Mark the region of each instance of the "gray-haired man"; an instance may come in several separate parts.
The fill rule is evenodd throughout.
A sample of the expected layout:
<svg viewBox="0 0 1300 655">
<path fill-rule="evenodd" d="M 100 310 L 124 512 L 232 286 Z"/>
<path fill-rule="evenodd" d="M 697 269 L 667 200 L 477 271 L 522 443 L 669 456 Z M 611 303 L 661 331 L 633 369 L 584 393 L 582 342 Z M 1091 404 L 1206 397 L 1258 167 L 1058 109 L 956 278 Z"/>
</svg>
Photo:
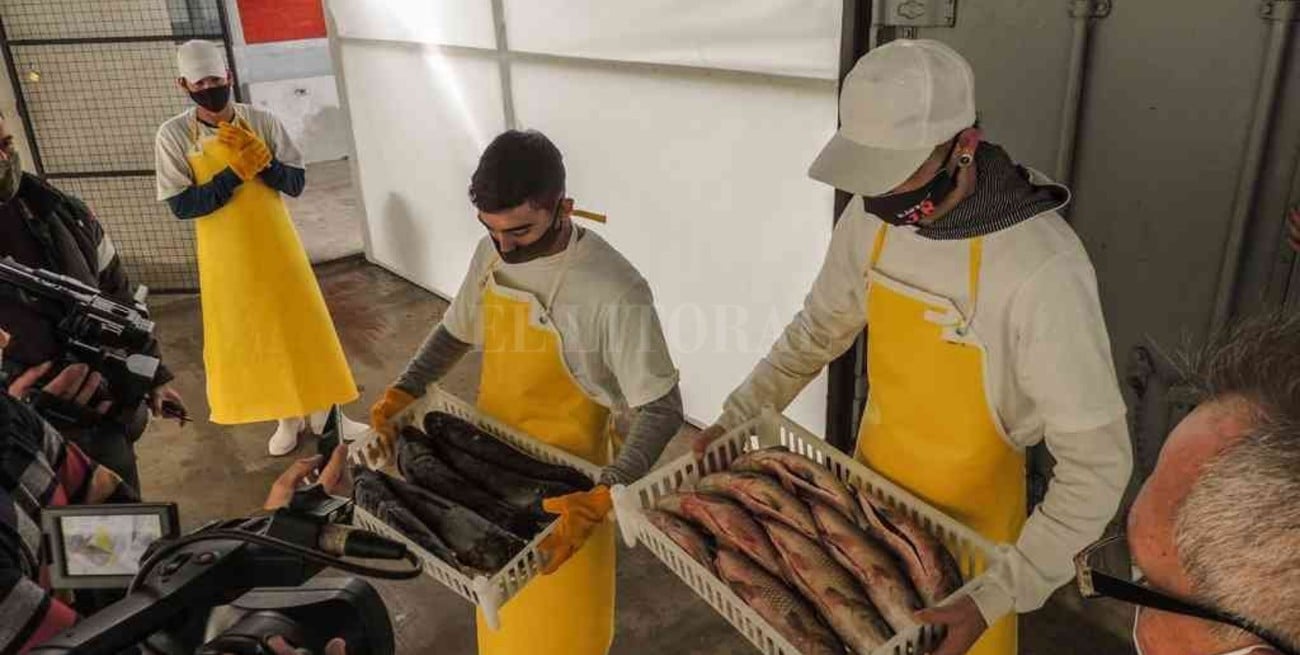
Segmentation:
<svg viewBox="0 0 1300 655">
<path fill-rule="evenodd" d="M 1300 316 L 1272 314 L 1245 321 L 1200 353 L 1191 366 L 1201 402 L 1169 435 L 1154 471 L 1142 487 L 1129 514 L 1127 539 L 1118 537 L 1086 549 L 1079 559 L 1080 583 L 1086 596 L 1109 596 L 1138 604 L 1133 636 L 1139 655 L 1295 655 L 1300 652 Z M 1144 581 L 1132 581 L 1123 557 L 1125 545 Z"/>
</svg>

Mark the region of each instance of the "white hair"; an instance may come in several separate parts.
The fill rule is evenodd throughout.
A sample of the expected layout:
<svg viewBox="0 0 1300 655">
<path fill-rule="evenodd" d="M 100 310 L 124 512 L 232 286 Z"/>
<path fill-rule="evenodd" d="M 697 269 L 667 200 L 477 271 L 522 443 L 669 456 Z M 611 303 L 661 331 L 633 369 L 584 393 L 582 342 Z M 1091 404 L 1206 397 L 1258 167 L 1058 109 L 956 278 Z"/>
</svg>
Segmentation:
<svg viewBox="0 0 1300 655">
<path fill-rule="evenodd" d="M 1198 601 L 1249 620 L 1293 645 L 1300 644 L 1300 317 L 1270 314 L 1240 323 L 1193 359 L 1203 400 L 1242 401 L 1250 414 L 1247 434 L 1208 461 L 1176 515 L 1177 549 Z M 1234 631 L 1225 626 L 1221 635 Z"/>
</svg>

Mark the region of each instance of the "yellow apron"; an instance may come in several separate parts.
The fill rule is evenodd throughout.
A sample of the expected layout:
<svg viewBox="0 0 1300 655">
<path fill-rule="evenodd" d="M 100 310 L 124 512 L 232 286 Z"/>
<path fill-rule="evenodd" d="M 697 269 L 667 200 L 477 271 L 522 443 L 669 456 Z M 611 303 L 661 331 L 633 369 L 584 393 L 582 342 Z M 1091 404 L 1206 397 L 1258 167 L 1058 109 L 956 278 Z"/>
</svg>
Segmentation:
<svg viewBox="0 0 1300 655">
<path fill-rule="evenodd" d="M 889 229 L 882 225 L 874 243 L 867 283 L 869 401 L 859 432 L 857 459 L 991 540 L 1014 543 L 1027 517 L 1024 455 L 1009 445 L 987 396 L 984 373 L 985 353 L 977 335 L 969 327 L 977 307 L 982 239 L 971 241 L 969 275 L 971 311 L 964 317 L 952 301 L 909 286 L 875 270 Z M 1013 613 L 998 621 L 968 652 L 972 655 L 1011 655 L 1017 651 L 1017 618 Z"/>
<path fill-rule="evenodd" d="M 356 399 L 358 393 L 315 277 L 279 192 L 257 178 L 239 185 L 227 205 L 196 221 L 207 390 L 213 423 L 240 424 L 298 416 Z M 191 119 L 191 145 L 187 157 L 197 184 L 204 184 L 227 166 L 232 153 L 212 135 L 199 139 L 197 119 Z"/>
<path fill-rule="evenodd" d="M 610 412 L 589 398 L 575 381 L 563 358 L 562 338 L 548 314 L 575 245 L 571 242 L 544 307 L 529 293 L 498 286 L 491 271 L 487 274 L 482 300 L 484 352 L 477 405 L 484 413 L 568 452 L 601 466 L 607 463 L 610 444 L 606 428 Z M 480 655 L 605 655 L 613 639 L 615 583 L 615 540 L 612 522 L 606 521 L 594 530 L 589 540 L 556 573 L 536 578 L 501 609 L 499 631 L 488 628 L 480 611 L 476 628 Z"/>
</svg>

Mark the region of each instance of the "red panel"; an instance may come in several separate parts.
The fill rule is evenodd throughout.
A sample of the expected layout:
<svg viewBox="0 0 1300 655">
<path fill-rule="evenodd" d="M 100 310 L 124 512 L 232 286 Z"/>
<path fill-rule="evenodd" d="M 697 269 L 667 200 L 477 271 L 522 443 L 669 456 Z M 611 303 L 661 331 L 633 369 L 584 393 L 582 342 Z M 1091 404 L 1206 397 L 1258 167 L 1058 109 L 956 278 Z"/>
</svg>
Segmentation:
<svg viewBox="0 0 1300 655">
<path fill-rule="evenodd" d="M 261 43 L 326 37 L 326 31 L 322 0 L 237 0 L 241 22 L 246 43 Z"/>
</svg>

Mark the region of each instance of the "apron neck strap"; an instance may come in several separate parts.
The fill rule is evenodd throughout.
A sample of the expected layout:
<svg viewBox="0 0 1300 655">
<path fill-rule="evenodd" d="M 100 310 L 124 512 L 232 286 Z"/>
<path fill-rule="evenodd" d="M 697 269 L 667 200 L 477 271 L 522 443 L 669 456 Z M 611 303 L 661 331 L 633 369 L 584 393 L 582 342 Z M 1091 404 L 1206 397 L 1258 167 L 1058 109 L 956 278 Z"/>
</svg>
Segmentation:
<svg viewBox="0 0 1300 655">
<path fill-rule="evenodd" d="M 982 237 L 978 237 L 971 240 L 969 255 L 968 287 L 971 308 L 970 317 L 967 321 L 968 325 L 973 320 L 978 304 L 980 284 L 979 285 L 982 260 L 983 242 Z"/>
<path fill-rule="evenodd" d="M 879 229 L 877 231 L 869 263 L 869 269 L 875 269 L 883 252 L 889 225 L 882 222 Z"/>
<path fill-rule="evenodd" d="M 570 222 L 571 233 L 569 241 L 562 256 L 560 269 L 557 273 L 547 296 L 545 308 L 549 313 L 554 303 L 555 298 L 558 292 L 569 267 L 571 253 L 576 247 L 577 238 L 579 234 L 579 228 Z"/>
<path fill-rule="evenodd" d="M 982 263 L 983 237 L 977 237 L 970 240 L 968 278 L 968 291 L 970 302 L 970 309 L 969 316 L 965 322 L 968 325 L 973 321 L 978 304 L 980 275 Z M 883 222 L 877 231 L 870 258 L 869 269 L 875 269 L 883 252 L 888 231 L 891 227 Z"/>
</svg>

